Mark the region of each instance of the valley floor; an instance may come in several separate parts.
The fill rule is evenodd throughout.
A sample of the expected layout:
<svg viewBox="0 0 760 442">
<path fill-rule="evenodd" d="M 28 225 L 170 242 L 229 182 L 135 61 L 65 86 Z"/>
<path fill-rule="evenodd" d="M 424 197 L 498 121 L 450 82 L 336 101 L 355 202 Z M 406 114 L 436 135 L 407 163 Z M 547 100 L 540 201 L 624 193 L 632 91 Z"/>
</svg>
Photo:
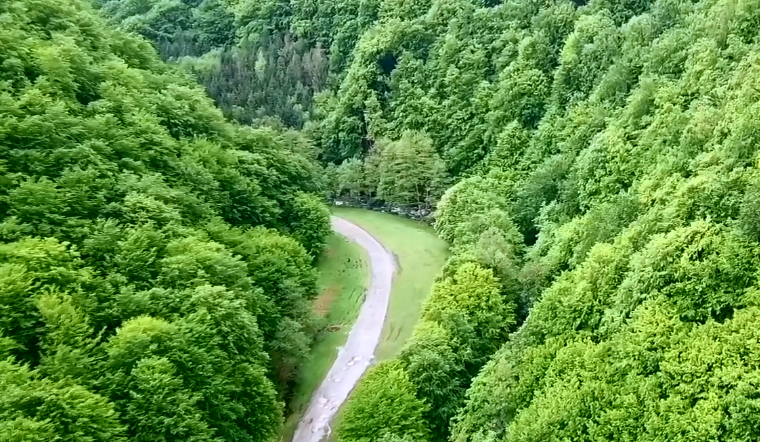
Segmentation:
<svg viewBox="0 0 760 442">
<path fill-rule="evenodd" d="M 363 303 L 369 275 L 366 252 L 359 246 L 334 232 L 328 239 L 325 251 L 317 263 L 319 296 L 314 300 L 313 309 L 323 319 L 326 330 L 316 340 L 308 359 L 302 368 L 299 376 L 301 381 L 296 387 L 290 405 L 293 412 L 286 422 L 282 432 L 283 440 L 290 440 L 298 422 L 308 405 L 312 395 L 327 374 L 337 355 L 337 349 L 343 345 Z"/>
<path fill-rule="evenodd" d="M 333 208 L 334 214 L 359 226 L 373 236 L 396 257 L 397 270 L 393 284 L 390 302 L 381 341 L 376 351 L 377 360 L 383 360 L 395 356 L 401 349 L 409 337 L 420 316 L 422 306 L 435 279 L 439 274 L 449 254 L 447 244 L 437 236 L 431 227 L 424 223 L 407 219 L 391 214 L 352 208 Z"/>
<path fill-rule="evenodd" d="M 388 214 L 353 208 L 334 208 L 334 214 L 363 229 L 393 254 L 396 270 L 380 340 L 375 351 L 376 360 L 391 358 L 400 350 L 409 336 L 419 316 L 423 302 L 448 255 L 446 243 L 439 239 L 431 228 L 423 223 Z M 319 399 L 317 389 L 338 355 L 338 349 L 342 347 L 365 299 L 368 277 L 374 269 L 368 268 L 366 251 L 337 233 L 329 238 L 326 250 L 318 263 L 320 295 L 314 302 L 315 311 L 326 321 L 327 331 L 316 341 L 309 359 L 302 369 L 301 381 L 290 404 L 294 412 L 288 419 L 282 432 L 283 440 L 290 440 L 313 395 L 315 401 Z M 363 333 L 361 329 L 353 333 Z"/>
</svg>

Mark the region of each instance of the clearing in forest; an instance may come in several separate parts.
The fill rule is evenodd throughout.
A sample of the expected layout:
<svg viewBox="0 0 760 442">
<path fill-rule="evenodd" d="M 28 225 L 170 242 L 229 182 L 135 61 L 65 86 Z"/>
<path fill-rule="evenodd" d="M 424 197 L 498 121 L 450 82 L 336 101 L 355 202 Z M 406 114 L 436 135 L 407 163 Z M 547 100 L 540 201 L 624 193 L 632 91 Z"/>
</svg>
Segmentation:
<svg viewBox="0 0 760 442">
<path fill-rule="evenodd" d="M 437 236 L 431 227 L 422 222 L 407 219 L 390 214 L 354 208 L 334 208 L 332 213 L 361 227 L 373 236 L 386 248 L 394 254 L 397 262 L 397 267 L 388 310 L 381 341 L 375 353 L 379 361 L 395 356 L 410 336 L 414 326 L 419 319 L 422 306 L 435 279 L 438 275 L 448 256 L 447 244 Z"/>
</svg>

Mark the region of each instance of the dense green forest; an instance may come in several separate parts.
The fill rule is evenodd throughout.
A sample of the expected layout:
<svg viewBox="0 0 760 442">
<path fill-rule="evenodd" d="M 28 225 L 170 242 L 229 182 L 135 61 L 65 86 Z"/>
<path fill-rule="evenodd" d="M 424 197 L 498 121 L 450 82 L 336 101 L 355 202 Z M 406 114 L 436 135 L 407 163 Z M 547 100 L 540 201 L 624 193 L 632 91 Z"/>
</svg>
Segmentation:
<svg viewBox="0 0 760 442">
<path fill-rule="evenodd" d="M 188 76 L 163 63 L 147 40 L 110 28 L 86 0 L 11 0 L 0 2 L 0 387 L 0 441 L 212 441 L 269 441 L 277 434 L 296 371 L 319 327 L 308 304 L 316 290 L 312 259 L 320 253 L 329 229 L 329 212 L 316 193 L 324 186 L 310 143 L 297 133 L 232 125 Z"/>
<path fill-rule="evenodd" d="M 757 168 L 760 137 L 760 2 L 750 0 L 564 1 L 505 1 L 497 4 L 463 0 L 434 0 L 430 2 L 385 2 L 377 23 L 360 37 L 341 83 L 317 110 L 323 117 L 310 133 L 325 158 L 336 164 L 336 191 L 386 199 L 376 163 L 387 151 L 382 139 L 405 140 L 410 131 L 426 138 L 455 181 L 438 202 L 434 226 L 455 252 L 431 293 L 416 333 L 400 356 L 375 368 L 348 403 L 336 432 L 342 442 L 448 440 L 459 442 L 524 441 L 747 441 L 759 438 L 760 370 L 758 274 L 760 175 Z M 407 180 L 423 171 L 410 169 Z"/>
<path fill-rule="evenodd" d="M 319 326 L 307 309 L 315 290 L 312 260 L 322 249 L 329 216 L 316 194 L 434 212 L 435 229 L 454 252 L 430 293 L 413 336 L 398 357 L 373 367 L 344 407 L 335 429 L 339 442 L 652 441 L 751 441 L 760 438 L 760 57 L 760 0 L 95 0 L 7 0 L 0 3 L 0 328 L 0 440 L 209 440 L 262 441 L 274 438 L 297 368 Z"/>
<path fill-rule="evenodd" d="M 455 181 L 438 202 L 435 221 L 438 234 L 449 242 L 455 254 L 434 287 L 414 336 L 400 356 L 374 369 L 349 402 L 336 431 L 341 441 L 401 440 L 502 441 L 662 440 L 747 441 L 759 438 L 760 371 L 758 273 L 760 178 L 757 153 L 760 140 L 760 40 L 760 2 L 754 1 L 533 1 L 512 0 L 494 4 L 457 0 L 422 2 L 383 2 L 377 23 L 361 35 L 341 82 L 315 111 L 322 119 L 309 131 L 325 159 L 336 164 L 336 191 L 401 203 L 381 185 L 388 142 L 405 143 L 414 132 L 418 150 L 428 148 L 445 163 L 441 182 Z M 392 167 L 408 181 L 434 168 Z M 430 196 L 442 190 L 428 178 Z"/>
<path fill-rule="evenodd" d="M 278 23 L 277 6 L 253 0 L 92 0 L 110 22 L 126 31 L 137 33 L 151 40 L 164 59 L 175 61 L 193 73 L 206 87 L 208 92 L 225 114 L 243 123 L 262 124 L 300 128 L 309 120 L 312 113 L 316 94 L 326 88 L 330 68 L 325 50 L 320 41 L 302 39 L 287 26 Z M 344 51 L 352 50 L 353 44 Z"/>
</svg>

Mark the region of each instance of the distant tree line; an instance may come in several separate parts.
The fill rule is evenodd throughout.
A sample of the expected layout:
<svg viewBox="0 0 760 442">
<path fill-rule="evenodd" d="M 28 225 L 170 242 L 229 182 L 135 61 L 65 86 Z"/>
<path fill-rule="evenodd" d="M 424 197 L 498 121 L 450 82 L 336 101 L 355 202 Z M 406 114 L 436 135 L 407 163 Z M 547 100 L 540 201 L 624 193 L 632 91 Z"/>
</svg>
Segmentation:
<svg viewBox="0 0 760 442">
<path fill-rule="evenodd" d="M 381 139 L 376 142 L 368 156 L 363 159 L 355 158 L 345 161 L 338 166 L 329 165 L 327 170 L 330 196 L 335 199 L 346 199 L 350 201 L 380 201 L 400 207 L 430 210 L 441 196 L 449 180 L 444 163 L 432 147 L 431 140 L 424 133 L 406 132 L 398 141 L 390 141 Z"/>
<path fill-rule="evenodd" d="M 296 3 L 246 0 L 91 0 L 110 21 L 124 30 L 142 35 L 151 41 L 165 60 L 175 61 L 194 74 L 225 114 L 245 124 L 268 125 L 301 128 L 311 119 L 318 94 L 337 81 L 347 62 L 359 33 L 374 21 L 377 5 L 369 6 L 369 11 L 359 11 L 365 6 L 356 0 L 343 4 L 314 4 L 310 1 Z M 333 29 L 348 28 L 333 37 Z M 369 14 L 365 19 L 355 14 Z"/>
</svg>

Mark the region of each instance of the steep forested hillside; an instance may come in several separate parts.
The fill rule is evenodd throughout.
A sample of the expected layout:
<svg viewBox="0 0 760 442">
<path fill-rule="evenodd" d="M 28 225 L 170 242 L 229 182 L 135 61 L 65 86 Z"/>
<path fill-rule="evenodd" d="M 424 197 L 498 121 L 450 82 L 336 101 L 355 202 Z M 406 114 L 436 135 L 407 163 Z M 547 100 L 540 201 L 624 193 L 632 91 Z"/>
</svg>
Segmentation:
<svg viewBox="0 0 760 442">
<path fill-rule="evenodd" d="M 313 193 L 321 189 L 321 171 L 308 144 L 299 134 L 237 126 L 226 121 L 197 84 L 163 63 L 147 40 L 111 29 L 86 0 L 9 0 L 0 2 L 0 439 L 11 441 L 155 441 L 270 441 L 278 430 L 297 364 L 304 358 L 316 327 L 307 302 L 316 294 L 312 258 L 321 252 L 329 226 L 329 212 Z"/>
<path fill-rule="evenodd" d="M 413 337 L 398 357 L 374 367 L 347 404 L 335 431 L 340 442 L 403 441 L 750 441 L 760 438 L 760 299 L 758 283 L 760 236 L 760 3 L 756 0 L 345 0 L 97 0 L 113 31 L 81 0 L 0 2 L 0 239 L 1 344 L 0 434 L 67 440 L 92 438 L 267 440 L 279 425 L 280 404 L 315 326 L 304 305 L 315 289 L 310 259 L 321 249 L 327 213 L 312 195 L 323 184 L 314 157 L 326 164 L 332 196 L 420 209 L 435 207 L 435 227 L 454 252 L 431 292 Z M 148 44 L 125 30 L 147 36 L 161 55 L 192 71 L 229 116 L 254 124 L 276 118 L 301 134 L 228 124 L 192 82 L 160 62 Z"/>
<path fill-rule="evenodd" d="M 317 108 L 320 121 L 309 129 L 325 160 L 336 163 L 335 193 L 402 204 L 426 204 L 424 198 L 397 200 L 382 183 L 390 169 L 413 183 L 422 171 L 387 146 L 410 144 L 441 159 L 454 183 L 437 203 L 436 228 L 455 253 L 432 292 L 415 335 L 400 357 L 375 369 L 348 404 L 337 432 L 341 441 L 400 440 L 508 441 L 657 440 L 753 440 L 760 437 L 756 406 L 760 392 L 759 304 L 757 295 L 760 182 L 758 170 L 760 51 L 760 2 L 748 0 L 566 1 L 505 1 L 497 4 L 463 0 L 434 0 L 430 2 L 382 2 L 377 22 L 361 35 L 340 82 Z M 436 195 L 435 179 L 425 179 L 427 195 Z M 390 154 L 395 166 L 379 167 Z"/>
<path fill-rule="evenodd" d="M 126 31 L 138 33 L 153 41 L 163 58 L 178 62 L 195 75 L 206 87 L 208 92 L 225 113 L 243 123 L 263 123 L 300 128 L 310 119 L 316 94 L 325 88 L 330 70 L 325 50 L 320 42 L 327 40 L 303 39 L 285 23 L 281 23 L 276 6 L 264 2 L 244 0 L 93 0 L 110 22 Z"/>
</svg>

